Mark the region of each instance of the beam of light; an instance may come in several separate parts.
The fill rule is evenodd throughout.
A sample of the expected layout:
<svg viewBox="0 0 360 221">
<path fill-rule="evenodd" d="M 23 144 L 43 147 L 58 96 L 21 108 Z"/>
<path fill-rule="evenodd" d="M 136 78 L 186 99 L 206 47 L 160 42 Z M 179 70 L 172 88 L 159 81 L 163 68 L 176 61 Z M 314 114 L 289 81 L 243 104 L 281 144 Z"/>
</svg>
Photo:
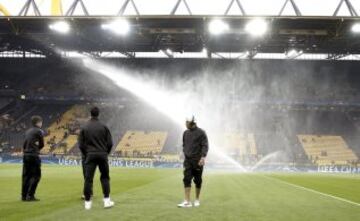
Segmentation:
<svg viewBox="0 0 360 221">
<path fill-rule="evenodd" d="M 209 154 L 214 156 L 231 165 L 240 172 L 244 172 L 247 170 L 236 161 L 227 155 L 222 151 L 211 144 L 212 131 L 209 127 L 209 123 L 215 119 L 205 119 L 210 117 L 204 114 L 204 108 L 201 107 L 201 102 L 194 101 L 191 93 L 177 93 L 165 90 L 156 85 L 132 75 L 126 70 L 118 67 L 114 67 L 110 65 L 90 58 L 85 58 L 83 61 L 84 66 L 89 69 L 106 77 L 111 80 L 119 87 L 129 91 L 177 123 L 179 126 L 184 127 L 186 117 L 190 115 L 194 115 L 200 125 L 204 126 L 205 130 L 207 130 L 210 144 L 210 150 Z M 216 116 L 212 117 L 216 119 Z"/>
</svg>

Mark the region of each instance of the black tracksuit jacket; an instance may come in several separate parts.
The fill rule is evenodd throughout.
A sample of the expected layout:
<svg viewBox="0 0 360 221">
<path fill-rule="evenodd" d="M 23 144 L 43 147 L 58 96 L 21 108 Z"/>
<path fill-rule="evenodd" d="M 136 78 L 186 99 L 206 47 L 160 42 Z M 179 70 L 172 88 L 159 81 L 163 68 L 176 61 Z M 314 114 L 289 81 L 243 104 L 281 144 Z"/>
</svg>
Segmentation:
<svg viewBox="0 0 360 221">
<path fill-rule="evenodd" d="M 23 151 L 24 155 L 30 155 L 37 156 L 40 154 L 40 150 L 44 147 L 44 141 L 43 132 L 40 128 L 36 127 L 32 127 L 25 132 L 25 140 L 23 146 Z"/>
<path fill-rule="evenodd" d="M 111 151 L 113 145 L 111 133 L 110 133 L 109 129 L 96 118 L 91 118 L 82 128 L 80 132 L 78 140 L 79 142 L 79 147 L 83 155 L 85 156 L 89 154 L 109 154 Z"/>
<path fill-rule="evenodd" d="M 195 128 L 189 129 L 186 130 L 183 135 L 183 151 L 186 159 L 199 159 L 202 157 L 206 157 L 209 148 L 207 135 L 206 135 L 205 131 L 200 128 L 196 127 Z"/>
</svg>

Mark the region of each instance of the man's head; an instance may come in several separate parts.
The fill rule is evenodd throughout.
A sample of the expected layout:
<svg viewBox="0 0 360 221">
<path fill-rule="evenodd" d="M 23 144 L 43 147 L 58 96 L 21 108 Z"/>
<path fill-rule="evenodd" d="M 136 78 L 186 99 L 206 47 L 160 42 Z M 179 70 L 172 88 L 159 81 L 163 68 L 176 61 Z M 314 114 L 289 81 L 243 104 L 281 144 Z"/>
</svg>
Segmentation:
<svg viewBox="0 0 360 221">
<path fill-rule="evenodd" d="M 100 113 L 100 111 L 98 107 L 92 107 L 90 111 L 91 117 L 92 118 L 98 118 L 98 117 Z"/>
<path fill-rule="evenodd" d="M 187 129 L 191 129 L 196 127 L 196 121 L 194 116 L 193 116 L 186 118 L 186 127 Z"/>
<path fill-rule="evenodd" d="M 40 128 L 42 127 L 43 120 L 42 119 L 40 116 L 32 116 L 31 119 L 32 126 Z"/>
</svg>

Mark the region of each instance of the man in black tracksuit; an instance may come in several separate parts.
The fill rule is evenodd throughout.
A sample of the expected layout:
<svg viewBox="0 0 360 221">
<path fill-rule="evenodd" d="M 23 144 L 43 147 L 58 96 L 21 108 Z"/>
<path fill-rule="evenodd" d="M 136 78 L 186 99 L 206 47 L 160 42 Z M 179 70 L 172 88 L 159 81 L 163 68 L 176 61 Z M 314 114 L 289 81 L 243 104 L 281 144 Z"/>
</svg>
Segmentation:
<svg viewBox="0 0 360 221">
<path fill-rule="evenodd" d="M 85 205 L 85 209 L 91 209 L 92 204 L 91 202 L 91 198 L 93 183 L 93 178 L 95 173 L 96 167 L 100 167 L 99 168 L 101 174 L 100 178 L 103 192 L 104 196 L 104 207 L 107 208 L 114 206 L 114 202 L 111 201 L 109 196 L 110 192 L 108 155 L 111 151 L 113 144 L 111 135 L 109 129 L 103 124 L 98 120 L 99 112 L 99 108 L 95 107 L 91 109 L 91 118 L 82 128 L 80 132 L 79 139 L 79 147 L 82 153 L 82 155 L 86 157 L 85 162 L 85 180 L 84 185 Z"/>
<path fill-rule="evenodd" d="M 33 116 L 31 119 L 32 127 L 26 131 L 25 136 L 25 141 L 23 145 L 23 161 L 22 184 L 22 201 L 39 201 L 35 196 L 36 189 L 41 177 L 41 160 L 39 156 L 40 150 L 44 147 L 44 143 L 43 132 L 41 129 L 42 125 L 42 118 L 38 116 Z"/>
<path fill-rule="evenodd" d="M 180 207 L 191 207 L 192 205 L 190 201 L 191 182 L 194 181 L 196 189 L 196 198 L 194 202 L 194 206 L 200 206 L 199 198 L 201 189 L 202 181 L 203 166 L 205 165 L 205 160 L 209 148 L 208 145 L 208 139 L 205 131 L 198 127 L 197 126 L 194 117 L 189 118 L 191 119 L 187 119 L 186 124 L 187 129 L 183 135 L 183 150 L 185 159 L 184 162 L 184 176 L 183 181 L 185 189 L 185 201 L 177 205 Z"/>
</svg>

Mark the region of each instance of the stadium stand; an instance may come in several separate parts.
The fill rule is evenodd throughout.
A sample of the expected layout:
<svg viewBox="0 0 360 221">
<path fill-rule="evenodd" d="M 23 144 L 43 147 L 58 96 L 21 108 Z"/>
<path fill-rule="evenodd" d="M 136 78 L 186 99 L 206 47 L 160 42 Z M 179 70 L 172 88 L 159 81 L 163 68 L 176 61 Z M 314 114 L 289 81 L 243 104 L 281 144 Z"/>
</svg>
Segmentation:
<svg viewBox="0 0 360 221">
<path fill-rule="evenodd" d="M 77 141 L 78 136 L 76 135 L 69 135 L 60 143 L 58 147 L 54 149 L 52 153 L 55 154 L 59 155 L 60 154 L 65 154 L 72 150 L 72 149 L 76 147 Z"/>
<path fill-rule="evenodd" d="M 315 112 L 304 111 L 293 112 L 287 116 L 273 118 L 273 113 L 277 110 L 271 111 L 267 110 L 266 114 L 262 114 L 262 110 L 257 110 L 262 117 L 258 119 L 257 124 L 252 125 L 248 128 L 241 128 L 242 132 L 222 134 L 222 142 L 220 146 L 224 148 L 227 153 L 244 164 L 252 164 L 265 156 L 274 152 L 281 151 L 286 154 L 285 162 L 294 162 L 308 164 L 348 164 L 358 161 L 358 143 L 356 127 L 352 126 L 357 120 L 355 113 L 349 121 L 342 112 Z M 160 114 L 143 105 L 121 105 L 105 103 L 97 104 L 103 110 L 100 118 L 111 130 L 115 146 L 113 156 L 159 159 L 166 162 L 178 162 L 181 151 L 181 136 L 183 129 L 171 124 Z M 20 154 L 23 141 L 24 132 L 30 125 L 30 116 L 35 114 L 43 117 L 44 121 L 43 129 L 49 133 L 45 139 L 46 145 L 42 153 L 48 155 L 80 155 L 77 145 L 77 133 L 80 125 L 88 119 L 88 113 L 89 105 L 94 103 L 63 104 L 37 103 L 25 102 L 17 105 L 5 114 L 1 115 L 0 125 L 2 129 L 0 135 L 0 148 L 5 152 L 10 152 L 14 154 Z M 338 134 L 344 143 L 340 149 L 335 145 L 337 141 L 327 146 L 327 151 L 310 153 L 304 147 L 304 143 L 296 134 Z M 297 124 L 288 131 L 283 125 L 289 118 L 294 119 L 298 122 L 312 122 L 306 125 Z M 155 133 L 151 131 L 161 131 L 164 135 L 159 138 L 148 136 Z M 336 119 L 336 125 L 329 121 L 324 119 Z M 319 141 L 312 146 L 320 144 L 331 142 Z M 255 133 L 250 133 L 246 131 L 255 131 Z"/>
<path fill-rule="evenodd" d="M 298 135 L 298 138 L 302 145 L 306 153 L 312 162 L 319 165 L 328 165 L 332 164 L 339 165 L 344 165 L 357 162 L 358 158 L 354 152 L 347 145 L 345 141 L 341 136 L 313 135 Z"/>
<path fill-rule="evenodd" d="M 42 149 L 42 153 L 45 154 L 53 153 L 54 154 L 64 154 L 76 145 L 76 135 L 70 135 L 72 129 L 76 128 L 71 128 L 77 118 L 86 117 L 86 110 L 85 106 L 81 105 L 74 105 L 47 128 L 48 135 L 44 138 L 45 143 L 45 147 Z"/>
<path fill-rule="evenodd" d="M 127 131 L 120 141 L 116 147 L 115 151 L 119 153 L 122 156 L 128 157 L 131 156 L 150 156 L 156 154 L 160 154 L 163 148 L 166 141 L 167 136 L 167 132 L 151 131 L 152 132 L 136 131 Z"/>
<path fill-rule="evenodd" d="M 56 116 L 61 114 L 68 106 L 66 105 L 56 105 L 56 106 L 49 104 L 36 104 L 38 105 L 30 104 L 18 104 L 12 109 L 7 112 L 2 118 L 5 116 L 6 127 L 3 128 L 2 133 L 6 139 L 8 144 L 8 149 L 14 152 L 18 151 L 21 152 L 21 148 L 23 143 L 24 134 L 25 130 L 31 126 L 29 116 L 34 115 L 40 115 L 43 119 L 43 127 L 46 128 L 55 120 Z"/>
<path fill-rule="evenodd" d="M 92 104 L 100 105 L 102 112 L 100 118 L 109 128 L 112 133 L 114 143 L 118 145 L 128 131 L 166 131 L 167 135 L 161 150 L 161 155 L 170 155 L 178 156 L 181 151 L 181 135 L 184 129 L 165 116 L 124 90 L 120 89 L 109 80 L 99 75 L 92 75 L 82 69 L 75 67 L 68 62 L 55 60 L 50 62 L 39 59 L 17 62 L 13 61 L 9 62 L 5 59 L 1 64 L 5 72 L 0 83 L 0 87 L 19 92 L 14 98 L 17 102 L 6 112 L 8 120 L 0 122 L 0 127 L 7 126 L 1 132 L 0 142 L 4 144 L 6 150 L 15 150 L 22 146 L 24 132 L 29 126 L 29 116 L 36 114 L 42 116 L 45 120 L 43 129 L 49 128 L 50 133 L 45 140 L 52 141 L 47 146 L 43 153 L 59 155 L 64 154 L 80 154 L 76 144 L 76 131 L 81 124 L 81 119 L 86 117 L 85 111 L 87 105 Z M 300 159 L 306 163 L 310 162 L 301 142 L 297 137 L 298 134 L 335 134 L 341 136 L 359 159 L 360 153 L 359 139 L 360 125 L 360 112 L 355 108 L 342 111 L 336 106 L 332 107 L 328 102 L 359 102 L 359 88 L 357 84 L 348 84 L 359 80 L 352 72 L 347 72 L 340 76 L 336 73 L 343 68 L 327 63 L 326 68 L 330 67 L 335 71 L 326 71 L 321 74 L 310 72 L 303 74 L 293 72 L 283 75 L 284 71 L 290 67 L 300 67 L 298 63 L 275 65 L 271 62 L 264 61 L 256 66 L 260 68 L 257 75 L 244 76 L 244 83 L 253 85 L 247 92 L 234 90 L 233 94 L 242 94 L 244 100 L 258 94 L 258 87 L 265 89 L 262 94 L 256 97 L 260 104 L 244 104 L 239 110 L 235 108 L 234 114 L 240 111 L 245 117 L 237 121 L 235 117 L 233 131 L 241 131 L 241 135 L 235 135 L 229 140 L 234 140 L 238 136 L 239 141 L 229 141 L 226 146 L 241 147 L 237 148 L 228 147 L 230 153 L 244 153 L 255 155 L 257 159 L 278 151 L 285 151 L 291 162 Z M 155 62 L 151 59 L 146 59 L 139 62 L 134 60 L 114 61 L 108 61 L 116 65 L 121 65 L 132 68 L 136 71 L 143 70 L 156 69 L 164 84 L 170 87 L 178 80 L 172 76 L 181 76 L 185 78 L 196 74 L 192 67 L 202 66 L 203 61 L 197 60 L 192 61 L 178 60 L 176 64 L 165 60 Z M 69 114 L 69 120 L 61 119 L 62 123 L 56 122 L 73 104 L 84 107 L 77 112 L 77 116 Z M 230 63 L 219 66 L 215 63 L 209 66 L 217 73 L 229 68 L 233 71 L 234 64 Z M 328 80 L 328 85 L 319 92 L 318 83 L 323 81 L 324 75 Z M 279 90 L 272 90 L 272 82 L 283 82 L 286 87 L 279 87 Z M 322 64 L 315 62 L 314 66 L 322 68 Z M 26 99 L 19 99 L 21 94 L 26 94 Z M 173 70 L 172 75 L 168 75 L 168 70 Z M 180 66 L 185 67 L 180 70 L 174 67 Z M 290 89 L 292 93 L 288 94 L 286 88 Z M 114 148 L 119 153 L 119 145 Z M 293 105 L 288 101 L 297 101 Z M 5 114 L 0 111 L 0 117 Z M 347 117 L 348 112 L 354 112 Z M 57 129 L 60 125 L 65 128 Z M 0 98 L 0 108 L 2 102 Z"/>
</svg>

